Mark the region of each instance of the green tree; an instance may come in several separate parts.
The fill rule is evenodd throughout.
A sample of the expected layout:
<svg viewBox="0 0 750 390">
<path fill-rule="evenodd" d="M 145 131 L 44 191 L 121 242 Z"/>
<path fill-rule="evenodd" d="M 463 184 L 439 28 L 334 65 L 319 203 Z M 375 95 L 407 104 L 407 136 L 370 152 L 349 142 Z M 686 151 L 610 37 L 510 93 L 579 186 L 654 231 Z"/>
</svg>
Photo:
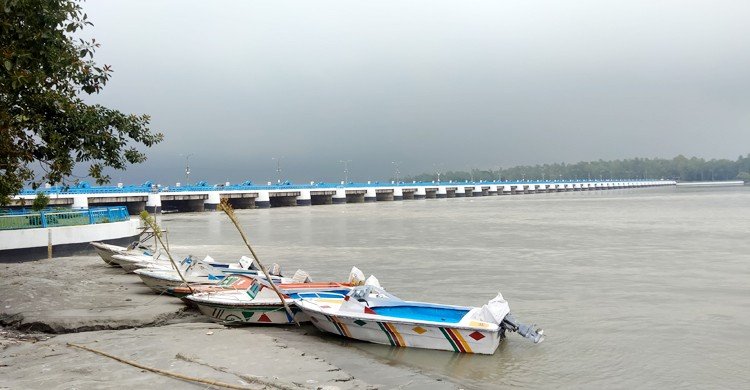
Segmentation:
<svg viewBox="0 0 750 390">
<path fill-rule="evenodd" d="M 38 192 L 33 202 L 31 207 L 33 211 L 40 211 L 46 208 L 49 204 L 50 200 L 49 196 L 48 196 L 42 192 Z"/>
<path fill-rule="evenodd" d="M 145 161 L 146 156 L 135 147 L 141 145 L 149 147 L 163 140 L 162 133 L 153 133 L 148 127 L 150 119 L 147 115 L 127 114 L 95 104 L 90 106 L 81 99 L 81 95 L 98 93 L 110 78 L 111 68 L 106 65 L 100 67 L 93 60 L 94 51 L 100 45 L 93 39 L 89 41 L 76 38 L 74 34 L 86 26 L 91 25 L 78 0 L 0 0 L 0 204 L 5 204 L 29 182 L 35 189 L 42 183 L 64 183 L 77 163 L 86 163 L 90 174 L 100 185 L 109 181 L 109 176 L 104 173 L 105 168 L 124 169 L 127 165 Z M 32 168 L 38 165 L 37 172 Z"/>
</svg>

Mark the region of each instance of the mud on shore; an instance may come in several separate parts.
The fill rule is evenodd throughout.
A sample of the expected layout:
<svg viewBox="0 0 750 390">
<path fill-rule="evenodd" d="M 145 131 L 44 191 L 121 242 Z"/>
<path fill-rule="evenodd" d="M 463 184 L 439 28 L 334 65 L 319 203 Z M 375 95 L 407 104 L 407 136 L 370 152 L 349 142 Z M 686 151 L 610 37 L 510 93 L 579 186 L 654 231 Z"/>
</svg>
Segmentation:
<svg viewBox="0 0 750 390">
<path fill-rule="evenodd" d="M 97 256 L 78 256 L 22 263 L 0 264 L 0 352 L 0 389 L 26 389 L 119 388 L 136 386 L 140 388 L 206 388 L 206 385 L 165 376 L 75 347 L 80 345 L 146 366 L 187 376 L 207 379 L 248 388 L 333 389 L 420 388 L 434 390 L 459 387 L 434 374 L 427 374 L 410 367 L 390 365 L 344 343 L 332 342 L 311 326 L 293 327 L 225 327 L 211 322 L 175 298 L 157 295 L 142 284 L 137 276 L 106 266 Z"/>
</svg>

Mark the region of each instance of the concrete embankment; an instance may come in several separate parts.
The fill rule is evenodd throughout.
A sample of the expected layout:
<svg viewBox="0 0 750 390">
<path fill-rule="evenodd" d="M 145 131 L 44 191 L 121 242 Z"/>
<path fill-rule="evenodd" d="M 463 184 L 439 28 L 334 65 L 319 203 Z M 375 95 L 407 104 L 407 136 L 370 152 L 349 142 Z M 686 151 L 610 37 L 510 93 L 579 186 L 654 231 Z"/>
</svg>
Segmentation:
<svg viewBox="0 0 750 390">
<path fill-rule="evenodd" d="M 354 347 L 332 343 L 311 326 L 293 327 L 226 327 L 209 322 L 173 297 L 155 295 L 143 285 L 138 277 L 107 266 L 98 257 L 88 256 L 0 265 L 0 322 L 6 329 L 0 333 L 0 389 L 73 388 L 203 388 L 207 386 L 176 379 L 143 370 L 103 356 L 69 346 L 79 344 L 147 366 L 187 376 L 202 378 L 250 388 L 366 389 L 407 387 L 436 390 L 458 388 L 453 384 L 407 367 L 392 366 L 378 361 Z"/>
</svg>

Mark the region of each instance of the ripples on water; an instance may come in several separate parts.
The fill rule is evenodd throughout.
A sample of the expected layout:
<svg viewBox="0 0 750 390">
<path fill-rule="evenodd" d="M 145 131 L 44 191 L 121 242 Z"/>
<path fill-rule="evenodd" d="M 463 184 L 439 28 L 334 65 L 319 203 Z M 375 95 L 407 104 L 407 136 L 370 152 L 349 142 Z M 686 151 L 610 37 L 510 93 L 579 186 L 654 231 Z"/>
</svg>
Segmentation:
<svg viewBox="0 0 750 390">
<path fill-rule="evenodd" d="M 748 235 L 750 188 L 666 188 L 393 202 L 237 211 L 263 262 L 280 262 L 289 274 L 299 267 L 310 272 L 316 280 L 345 279 L 352 264 L 377 277 L 388 290 L 405 299 L 478 306 L 485 303 L 501 290 L 519 319 L 542 325 L 548 340 L 537 346 L 511 333 L 493 356 L 479 356 L 381 346 L 357 342 L 345 343 L 383 361 L 414 366 L 474 388 L 516 387 L 595 388 L 745 388 L 750 380 L 750 343 L 745 335 L 750 325 L 750 241 Z M 237 233 L 222 213 L 166 215 L 162 218 L 176 252 L 233 259 L 244 253 Z"/>
</svg>

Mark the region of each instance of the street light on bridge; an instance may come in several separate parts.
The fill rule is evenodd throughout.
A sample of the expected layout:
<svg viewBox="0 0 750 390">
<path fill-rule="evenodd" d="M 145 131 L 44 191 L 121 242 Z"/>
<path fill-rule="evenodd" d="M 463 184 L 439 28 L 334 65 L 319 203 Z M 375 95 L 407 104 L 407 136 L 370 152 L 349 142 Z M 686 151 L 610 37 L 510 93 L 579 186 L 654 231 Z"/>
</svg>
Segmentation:
<svg viewBox="0 0 750 390">
<path fill-rule="evenodd" d="M 276 169 L 277 179 L 277 183 L 281 183 L 281 163 L 280 165 L 281 159 L 284 157 L 271 157 L 273 158 L 271 159 L 276 161 Z"/>
<path fill-rule="evenodd" d="M 186 159 L 185 171 L 186 181 L 185 179 L 185 184 L 186 186 L 189 185 L 190 168 L 189 161 L 190 157 L 194 155 L 195 154 L 190 153 L 190 154 L 183 155 L 185 154 L 180 154 L 181 156 L 184 155 Z"/>
<path fill-rule="evenodd" d="M 349 163 L 353 160 L 340 160 L 337 162 L 345 164 L 344 165 L 344 174 L 345 178 L 344 182 L 345 184 L 349 182 L 348 176 L 349 172 L 348 163 Z"/>
</svg>

